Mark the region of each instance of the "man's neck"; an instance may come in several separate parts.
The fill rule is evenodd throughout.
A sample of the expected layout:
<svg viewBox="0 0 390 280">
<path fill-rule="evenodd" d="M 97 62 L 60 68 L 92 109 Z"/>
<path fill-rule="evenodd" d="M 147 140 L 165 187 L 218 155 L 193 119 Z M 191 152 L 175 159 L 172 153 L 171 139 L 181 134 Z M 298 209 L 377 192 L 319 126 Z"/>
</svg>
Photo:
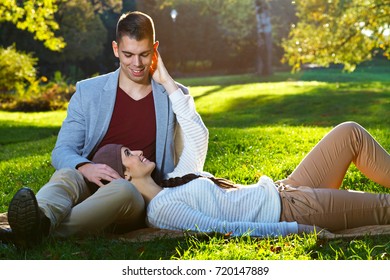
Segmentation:
<svg viewBox="0 0 390 280">
<path fill-rule="evenodd" d="M 122 78 L 120 75 L 119 80 L 119 87 L 128 95 L 133 99 L 136 100 L 140 100 L 147 96 L 152 90 L 152 87 L 150 81 L 143 83 L 138 83 L 131 81 L 130 80 L 126 78 Z"/>
</svg>

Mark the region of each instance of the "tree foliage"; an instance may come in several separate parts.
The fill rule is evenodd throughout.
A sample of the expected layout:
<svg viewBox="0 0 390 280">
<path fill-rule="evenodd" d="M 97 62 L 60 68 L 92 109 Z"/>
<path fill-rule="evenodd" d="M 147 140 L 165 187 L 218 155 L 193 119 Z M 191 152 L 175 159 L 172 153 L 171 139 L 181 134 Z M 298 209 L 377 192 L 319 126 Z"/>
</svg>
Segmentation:
<svg viewBox="0 0 390 280">
<path fill-rule="evenodd" d="M 299 70 L 302 64 L 312 63 L 327 67 L 332 63 L 344 65 L 344 69 L 348 71 L 353 71 L 358 64 L 362 62 L 370 59 L 379 52 L 390 58 L 390 0 L 307 0 L 303 1 L 295 1 L 297 13 L 298 21 L 297 25 L 293 25 L 288 39 L 284 40 L 283 45 L 285 52 L 284 60 L 293 66 L 293 70 Z"/>
<path fill-rule="evenodd" d="M 58 51 L 65 47 L 64 39 L 56 36 L 55 31 L 59 28 L 57 23 L 54 18 L 54 15 L 57 10 L 56 0 L 27 0 L 23 1 L 11 0 L 2 0 L 0 3 L 0 22 L 11 22 L 19 29 L 26 30 L 34 35 L 34 39 L 44 42 L 45 47 L 51 50 Z"/>
<path fill-rule="evenodd" d="M 172 0 L 168 1 L 164 0 L 159 0 L 161 7 L 169 6 L 174 7 L 186 7 L 190 8 L 195 6 L 200 7 L 197 14 L 193 15 L 198 18 L 211 17 L 215 19 L 218 24 L 219 29 L 222 31 L 221 34 L 234 48 L 241 48 L 255 32 L 256 28 L 255 6 L 253 0 L 216 0 L 212 1 L 204 0 Z"/>
<path fill-rule="evenodd" d="M 122 9 L 122 5 L 124 1 L 120 0 L 90 0 L 91 3 L 94 8 L 95 12 L 102 13 L 105 11 L 112 11 L 118 13 L 120 13 Z"/>
<path fill-rule="evenodd" d="M 291 24 L 296 22 L 295 9 L 290 0 L 215 0 L 211 1 L 207 0 L 149 0 L 148 2 L 155 2 L 157 7 L 161 10 L 153 16 L 157 20 L 165 10 L 175 8 L 179 13 L 176 23 L 176 27 L 175 31 L 169 30 L 169 32 L 181 33 L 180 37 L 181 41 L 193 41 L 190 45 L 191 52 L 206 56 L 206 53 L 213 53 L 207 59 L 213 61 L 212 66 L 215 70 L 217 65 L 216 60 L 224 61 L 225 69 L 231 73 L 235 71 L 259 71 L 258 62 L 261 55 L 263 59 L 267 56 L 274 66 L 279 65 L 283 54 L 283 50 L 281 46 L 281 39 L 287 37 L 289 33 Z M 269 48 L 273 52 L 264 52 L 264 44 L 259 46 L 258 41 L 256 7 L 259 3 L 266 4 L 270 10 L 270 17 L 272 28 L 272 35 L 268 36 L 272 41 Z M 178 50 L 177 56 L 184 60 L 188 50 L 183 48 Z M 183 13 L 185 9 L 193 11 L 191 14 Z M 215 42 L 224 44 L 222 47 Z M 272 69 L 264 67 L 264 69 L 269 69 L 272 73 Z M 150 10 L 150 4 L 146 10 Z M 179 47 L 184 46 L 181 42 Z M 202 28 L 206 29 L 201 32 Z M 146 1 L 138 1 L 143 3 Z M 272 55 L 272 59 L 268 57 Z"/>
<path fill-rule="evenodd" d="M 73 62 L 86 59 L 93 59 L 102 52 L 103 46 L 106 42 L 107 32 L 98 14 L 95 12 L 94 7 L 89 0 L 70 0 L 63 3 L 59 6 L 59 10 L 57 14 L 57 21 L 60 27 L 60 33 L 67 43 L 67 45 L 64 49 L 62 54 L 57 58 L 61 62 Z"/>
<path fill-rule="evenodd" d="M 185 72 L 194 73 L 201 71 L 242 71 L 250 67 L 255 68 L 256 31 L 256 20 L 253 0 L 217 0 L 213 1 L 201 0 L 156 0 L 156 10 L 152 17 L 155 19 L 157 35 L 167 38 L 172 38 L 167 42 L 163 60 L 170 60 L 171 57 L 176 56 L 172 60 L 180 61 L 179 70 L 181 73 Z M 174 25 L 169 15 L 172 9 L 178 10 L 178 15 Z M 160 20 L 162 14 L 165 14 L 167 18 L 164 22 Z"/>
<path fill-rule="evenodd" d="M 35 34 L 30 33 L 26 30 L 17 29 L 15 24 L 10 21 L 0 21 L 0 45 L 7 46 L 14 44 L 17 48 L 38 58 L 37 67 L 38 75 L 43 75 L 51 78 L 56 71 L 61 71 L 67 81 L 74 82 L 85 77 L 114 70 L 118 67 L 117 62 L 112 53 L 111 41 L 115 39 L 115 29 L 116 23 L 121 14 L 130 10 L 140 10 L 152 16 L 155 22 L 157 38 L 160 42 L 160 51 L 168 68 L 177 70 L 175 74 L 236 73 L 256 71 L 256 58 L 259 52 L 257 41 L 255 0 L 125 0 L 47 0 L 51 3 L 55 3 L 56 11 L 53 18 L 59 29 L 55 31 L 56 36 L 63 38 L 67 45 L 59 53 L 48 49 L 39 41 L 33 38 Z M 294 19 L 294 8 L 290 0 L 260 0 L 270 4 L 271 9 L 273 60 L 274 65 L 279 64 L 283 53 L 280 44 L 281 38 L 286 37 Z M 174 8 L 180 13 L 174 23 L 170 16 L 170 12 Z M 6 0 L 0 3 L 4 13 L 4 8 L 10 0 Z M 23 7 L 23 1 L 13 0 L 18 3 L 19 9 Z M 28 0 L 32 3 L 39 3 L 45 0 Z"/>
</svg>

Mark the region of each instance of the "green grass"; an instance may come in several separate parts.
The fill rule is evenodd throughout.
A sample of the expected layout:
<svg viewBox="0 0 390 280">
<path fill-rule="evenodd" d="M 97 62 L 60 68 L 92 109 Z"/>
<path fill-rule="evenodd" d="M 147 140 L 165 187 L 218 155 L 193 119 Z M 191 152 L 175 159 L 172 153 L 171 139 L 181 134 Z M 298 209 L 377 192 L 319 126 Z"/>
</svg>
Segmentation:
<svg viewBox="0 0 390 280">
<path fill-rule="evenodd" d="M 182 83 L 190 86 L 199 111 L 210 131 L 209 151 L 204 169 L 218 176 L 229 178 L 239 183 L 254 183 L 262 175 L 267 175 L 276 180 L 283 178 L 291 172 L 310 149 L 335 125 L 343 121 L 352 120 L 359 122 L 390 152 L 390 76 L 380 67 L 373 68 L 365 67 L 351 74 L 342 73 L 338 70 L 313 70 L 294 74 L 279 72 L 266 79 L 251 75 L 182 79 Z M 148 242 L 134 243 L 102 237 L 72 238 L 65 240 L 51 238 L 38 247 L 28 251 L 18 251 L 13 246 L 0 245 L 0 259 L 199 259 L 203 260 L 242 259 L 265 259 L 280 260 L 284 259 L 323 260 L 348 259 L 390 259 L 390 236 L 372 237 L 368 236 L 352 239 L 320 240 L 314 235 L 291 235 L 285 238 L 260 239 L 247 237 L 231 238 L 218 235 L 208 236 L 189 236 L 177 239 L 158 239 Z M 5 212 L 14 193 L 21 186 L 28 185 L 36 191 L 49 179 L 54 170 L 50 164 L 50 154 L 65 112 L 29 113 L 12 113 L 0 111 L 0 211 Z M 371 182 L 351 165 L 343 184 L 344 188 L 376 192 L 390 192 L 390 190 Z"/>
</svg>

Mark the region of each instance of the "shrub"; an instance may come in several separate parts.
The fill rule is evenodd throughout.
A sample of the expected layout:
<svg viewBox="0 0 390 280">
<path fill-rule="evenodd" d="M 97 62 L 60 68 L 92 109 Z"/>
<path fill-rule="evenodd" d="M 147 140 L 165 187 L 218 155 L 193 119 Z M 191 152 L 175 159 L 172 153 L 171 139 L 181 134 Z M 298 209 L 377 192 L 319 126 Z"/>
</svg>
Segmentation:
<svg viewBox="0 0 390 280">
<path fill-rule="evenodd" d="M 27 98 L 18 98 L 14 103 L 8 110 L 17 111 L 29 112 L 48 111 L 66 109 L 67 104 L 75 90 L 75 87 L 72 85 L 61 85 L 56 83 L 52 83 L 42 88 L 42 94 L 38 95 L 32 95 Z"/>
<path fill-rule="evenodd" d="M 17 51 L 13 45 L 5 49 L 0 46 L 0 93 L 9 93 L 24 94 L 24 88 L 32 83 L 36 78 L 36 71 L 35 66 L 37 62 L 37 59 L 32 57 L 32 55 L 20 52 Z"/>
<path fill-rule="evenodd" d="M 35 112 L 44 111 L 48 111 L 66 109 L 66 107 L 70 98 L 75 91 L 75 86 L 60 82 L 60 83 L 53 82 L 45 85 L 40 84 L 39 81 L 35 81 L 26 91 L 23 96 L 16 96 L 8 94 L 0 95 L 1 104 L 0 109 L 10 111 Z"/>
</svg>

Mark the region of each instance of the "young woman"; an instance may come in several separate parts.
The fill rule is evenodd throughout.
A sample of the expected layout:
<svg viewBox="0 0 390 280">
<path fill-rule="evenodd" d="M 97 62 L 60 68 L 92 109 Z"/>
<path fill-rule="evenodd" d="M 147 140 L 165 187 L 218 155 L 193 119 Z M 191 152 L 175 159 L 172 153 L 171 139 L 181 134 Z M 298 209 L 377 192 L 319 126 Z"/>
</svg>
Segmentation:
<svg viewBox="0 0 390 280">
<path fill-rule="evenodd" d="M 196 133 L 192 133 L 191 129 L 179 122 L 182 126 L 186 144 L 177 167 L 161 185 L 156 185 L 151 176 L 156 165 L 144 157 L 141 151 L 133 151 L 121 145 L 112 144 L 102 147 L 96 154 L 93 161 L 107 164 L 120 172 L 121 176 L 131 182 L 143 196 L 147 207 L 147 221 L 150 226 L 165 229 L 229 233 L 233 235 L 269 236 L 286 235 L 291 233 L 310 232 L 322 228 L 332 231 L 336 231 L 369 225 L 390 224 L 390 194 L 368 193 L 343 190 L 338 190 L 349 166 L 353 162 L 362 173 L 372 180 L 386 187 L 390 187 L 390 156 L 361 125 L 353 122 L 345 122 L 332 129 L 312 150 L 286 179 L 275 182 L 263 175 L 257 184 L 247 186 L 235 185 L 223 179 L 217 179 L 207 173 L 191 172 L 195 171 L 188 158 L 196 158 L 201 152 L 197 147 Z"/>
</svg>

